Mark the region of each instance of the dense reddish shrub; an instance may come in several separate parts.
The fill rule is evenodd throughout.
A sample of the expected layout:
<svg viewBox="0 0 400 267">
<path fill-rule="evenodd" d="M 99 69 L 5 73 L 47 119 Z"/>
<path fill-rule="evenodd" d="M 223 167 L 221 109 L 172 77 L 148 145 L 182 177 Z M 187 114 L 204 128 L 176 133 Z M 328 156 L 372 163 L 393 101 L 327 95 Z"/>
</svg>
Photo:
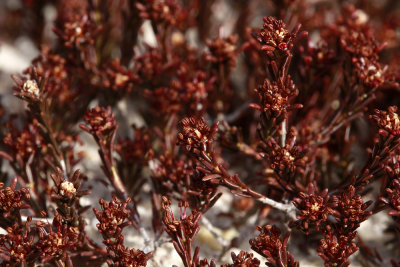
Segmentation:
<svg viewBox="0 0 400 267">
<path fill-rule="evenodd" d="M 54 266 L 82 266 L 86 264 L 117 266 L 158 266 L 154 254 L 163 244 L 170 241 L 185 267 L 216 266 L 261 266 L 300 266 L 311 250 L 324 261 L 325 266 L 347 266 L 353 261 L 369 264 L 399 266 L 400 194 L 400 122 L 398 114 L 399 90 L 400 28 L 399 3 L 395 1 L 273 0 L 123 0 L 119 1 L 73 0 L 24 0 L 17 5 L 1 4 L 0 37 L 11 44 L 21 36 L 26 36 L 41 52 L 23 73 L 13 75 L 15 95 L 27 112 L 14 114 L 7 102 L 0 105 L 0 217 L 0 255 L 2 266 L 32 266 L 42 263 Z M 367 243 L 359 233 L 360 224 L 387 213 L 392 221 L 379 227 L 390 237 L 388 242 Z M 220 257 L 213 257 L 195 239 L 202 235 L 200 229 L 208 229 L 222 248 Z M 90 138 L 98 149 L 99 167 L 81 147 Z M 235 228 L 240 232 L 233 240 L 226 240 L 222 233 L 225 228 Z M 233 248 L 243 249 L 237 253 L 231 252 L 232 263 L 221 262 L 222 255 Z M 53 8 L 58 12 L 54 22 L 44 18 Z M 140 240 L 133 248 L 125 241 L 132 236 Z M 219 205 L 224 197 L 230 201 L 224 213 Z M 97 222 L 97 235 L 90 231 L 91 219 Z M 150 215 L 151 227 L 143 218 L 147 209 Z M 99 201 L 97 208 L 87 204 L 89 199 Z M 245 250 L 248 244 L 256 254 Z M 98 173 L 87 169 L 102 169 Z"/>
</svg>

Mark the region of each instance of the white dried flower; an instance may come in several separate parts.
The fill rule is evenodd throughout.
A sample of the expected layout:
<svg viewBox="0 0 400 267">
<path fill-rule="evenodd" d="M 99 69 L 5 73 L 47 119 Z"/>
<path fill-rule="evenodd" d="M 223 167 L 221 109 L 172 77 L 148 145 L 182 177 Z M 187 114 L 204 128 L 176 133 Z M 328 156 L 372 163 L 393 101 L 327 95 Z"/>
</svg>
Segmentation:
<svg viewBox="0 0 400 267">
<path fill-rule="evenodd" d="M 34 80 L 28 80 L 24 83 L 23 87 L 23 91 L 32 95 L 36 97 L 39 97 L 39 93 L 40 91 L 36 81 Z"/>
<path fill-rule="evenodd" d="M 388 114 L 386 117 L 386 121 L 385 128 L 389 131 L 399 131 L 400 127 L 400 122 L 399 117 L 397 113 L 392 113 L 394 114 Z"/>
<path fill-rule="evenodd" d="M 75 28 L 75 31 L 77 35 L 80 35 L 82 32 L 81 26 L 80 28 L 79 26 Z"/>
<path fill-rule="evenodd" d="M 66 195 L 73 194 L 77 191 L 76 190 L 74 186 L 73 183 L 72 183 L 68 181 L 63 181 L 60 186 L 60 194 L 62 195 Z"/>
<path fill-rule="evenodd" d="M 353 14 L 355 21 L 357 25 L 361 25 L 367 23 L 369 21 L 369 17 L 368 14 L 363 11 L 364 10 L 357 9 Z"/>
<path fill-rule="evenodd" d="M 290 152 L 286 150 L 284 153 L 284 159 L 288 160 L 289 162 L 293 162 L 295 159 L 291 154 Z"/>
</svg>

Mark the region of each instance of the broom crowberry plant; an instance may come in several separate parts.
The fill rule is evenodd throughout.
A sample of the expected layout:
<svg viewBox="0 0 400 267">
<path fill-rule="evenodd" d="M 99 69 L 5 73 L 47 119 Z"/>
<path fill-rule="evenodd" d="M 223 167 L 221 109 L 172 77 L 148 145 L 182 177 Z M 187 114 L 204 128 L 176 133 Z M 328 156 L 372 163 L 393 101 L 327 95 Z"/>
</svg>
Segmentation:
<svg viewBox="0 0 400 267">
<path fill-rule="evenodd" d="M 321 265 L 330 266 L 399 266 L 400 195 L 400 120 L 398 115 L 400 70 L 399 3 L 394 0 L 379 1 L 287 0 L 276 1 L 242 0 L 104 0 L 19 0 L 17 5 L 0 4 L 0 37 L 11 44 L 22 35 L 41 51 L 22 74 L 14 73 L 14 95 L 24 107 L 24 112 L 15 112 L 7 101 L 7 90 L 1 95 L 0 116 L 0 257 L 2 266 L 80 266 L 84 264 L 116 266 L 165 266 L 165 260 L 156 255 L 169 244 L 174 266 L 197 267 L 269 266 L 273 267 Z M 368 239 L 359 229 L 373 225 L 376 236 L 385 233 L 387 240 Z M 97 147 L 100 162 L 96 162 L 82 146 Z M 236 229 L 235 237 L 225 235 L 228 229 Z M 52 9 L 57 14 L 51 21 L 46 17 Z M 230 251 L 232 264 L 223 256 Z"/>
</svg>

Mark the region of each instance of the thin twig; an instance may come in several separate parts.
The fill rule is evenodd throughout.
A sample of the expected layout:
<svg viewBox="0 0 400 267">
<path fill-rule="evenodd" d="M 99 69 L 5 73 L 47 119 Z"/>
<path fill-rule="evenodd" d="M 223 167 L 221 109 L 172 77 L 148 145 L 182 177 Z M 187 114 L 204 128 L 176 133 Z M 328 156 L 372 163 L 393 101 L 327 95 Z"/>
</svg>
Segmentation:
<svg viewBox="0 0 400 267">
<path fill-rule="evenodd" d="M 282 122 L 281 127 L 281 147 L 285 147 L 286 143 L 286 137 L 287 133 L 286 124 L 286 120 L 285 118 Z"/>
<path fill-rule="evenodd" d="M 151 251 L 155 249 L 154 248 L 155 244 L 153 242 L 153 248 L 151 247 L 151 243 L 152 243 L 148 234 L 146 230 L 143 225 L 142 225 L 140 221 L 138 225 L 140 235 L 142 236 L 144 240 L 145 246 L 143 250 L 146 254 L 147 253 Z"/>
<path fill-rule="evenodd" d="M 256 200 L 260 201 L 260 202 L 268 205 L 274 208 L 285 212 L 291 219 L 296 220 L 296 209 L 294 205 L 290 203 L 288 204 L 284 204 L 271 199 L 266 197 L 262 198 L 256 198 Z"/>
</svg>

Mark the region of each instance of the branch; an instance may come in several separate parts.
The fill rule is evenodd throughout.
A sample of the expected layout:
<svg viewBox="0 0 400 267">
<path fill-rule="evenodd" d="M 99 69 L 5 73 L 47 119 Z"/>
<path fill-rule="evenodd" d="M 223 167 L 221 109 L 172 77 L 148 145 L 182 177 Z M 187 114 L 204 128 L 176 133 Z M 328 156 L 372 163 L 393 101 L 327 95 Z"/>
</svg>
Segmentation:
<svg viewBox="0 0 400 267">
<path fill-rule="evenodd" d="M 254 199 L 257 200 L 264 204 L 266 204 L 274 208 L 282 211 L 286 213 L 291 219 L 296 220 L 296 209 L 294 205 L 290 203 L 288 204 L 284 204 L 271 199 L 266 197 L 261 197 L 263 198 L 258 198 Z"/>
</svg>

